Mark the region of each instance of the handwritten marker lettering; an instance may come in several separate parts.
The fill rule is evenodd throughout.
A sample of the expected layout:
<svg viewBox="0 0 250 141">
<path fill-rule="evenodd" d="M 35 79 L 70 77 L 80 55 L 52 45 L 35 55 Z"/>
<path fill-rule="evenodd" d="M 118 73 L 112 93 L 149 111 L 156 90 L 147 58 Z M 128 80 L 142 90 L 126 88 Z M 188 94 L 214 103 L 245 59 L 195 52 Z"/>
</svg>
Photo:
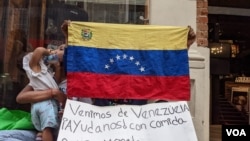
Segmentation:
<svg viewBox="0 0 250 141">
<path fill-rule="evenodd" d="M 109 140 L 104 139 L 104 141 L 138 141 L 140 140 L 135 140 L 133 136 L 130 138 L 125 138 L 127 139 L 123 138 L 117 139 L 119 138 L 111 139 L 107 139 Z"/>
<path fill-rule="evenodd" d="M 134 113 L 134 115 L 138 118 L 143 118 L 148 119 L 152 117 L 163 116 L 171 115 L 176 114 L 180 114 L 186 112 L 190 111 L 189 110 L 188 106 L 186 104 L 182 104 L 184 105 L 172 106 L 162 108 L 158 108 L 154 109 L 144 110 L 141 108 L 138 110 L 133 109 L 135 108 L 131 108 L 132 113 Z"/>
<path fill-rule="evenodd" d="M 194 128 L 192 124 L 192 120 L 187 102 L 185 101 L 177 102 L 157 103 L 144 105 L 140 106 L 134 105 L 120 105 L 103 107 L 88 104 L 81 102 L 71 100 L 67 100 L 67 104 L 66 104 L 60 127 L 60 133 L 59 131 L 58 141 L 65 141 L 75 139 L 75 141 L 150 141 L 155 140 L 160 141 L 164 141 L 165 137 L 169 137 L 173 138 L 177 140 L 186 141 L 197 141 Z M 228 134 L 231 134 L 231 136 L 238 134 L 243 136 L 242 131 L 233 131 L 228 130 Z M 193 136 L 190 138 L 186 140 L 185 136 Z M 184 136 L 179 136 L 180 132 Z"/>
</svg>

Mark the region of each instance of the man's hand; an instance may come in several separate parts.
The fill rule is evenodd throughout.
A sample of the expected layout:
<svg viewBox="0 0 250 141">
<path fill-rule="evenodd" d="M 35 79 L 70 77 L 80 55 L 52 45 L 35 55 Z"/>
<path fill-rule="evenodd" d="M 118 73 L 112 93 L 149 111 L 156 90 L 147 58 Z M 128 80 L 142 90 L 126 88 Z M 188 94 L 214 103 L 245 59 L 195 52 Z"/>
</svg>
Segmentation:
<svg viewBox="0 0 250 141">
<path fill-rule="evenodd" d="M 64 20 L 64 21 L 61 26 L 61 29 L 65 37 L 69 36 L 68 35 L 68 26 L 69 26 L 71 21 L 69 20 Z"/>
<path fill-rule="evenodd" d="M 64 106 L 66 102 L 67 97 L 66 94 L 65 94 L 61 91 L 58 89 L 51 89 L 52 97 L 58 101 L 60 102 L 58 103 L 62 103 L 62 106 Z"/>
<path fill-rule="evenodd" d="M 192 27 L 190 26 L 188 26 L 189 30 L 188 35 L 187 44 L 188 50 L 189 48 L 194 42 L 196 38 L 196 35 Z"/>
</svg>

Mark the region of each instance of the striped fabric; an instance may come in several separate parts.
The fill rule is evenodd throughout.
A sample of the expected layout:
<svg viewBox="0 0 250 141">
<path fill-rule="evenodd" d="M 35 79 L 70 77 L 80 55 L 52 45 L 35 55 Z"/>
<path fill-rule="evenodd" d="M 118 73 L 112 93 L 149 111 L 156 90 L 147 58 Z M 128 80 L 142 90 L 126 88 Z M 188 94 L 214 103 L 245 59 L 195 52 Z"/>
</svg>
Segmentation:
<svg viewBox="0 0 250 141">
<path fill-rule="evenodd" d="M 114 24 L 83 22 L 72 22 L 69 27 L 69 32 L 67 54 L 67 70 L 68 88 L 67 92 L 69 96 L 100 98 L 125 99 L 151 99 L 174 100 L 190 100 L 190 84 L 188 59 L 187 40 L 188 28 L 184 27 L 162 26 L 144 25 Z"/>
</svg>

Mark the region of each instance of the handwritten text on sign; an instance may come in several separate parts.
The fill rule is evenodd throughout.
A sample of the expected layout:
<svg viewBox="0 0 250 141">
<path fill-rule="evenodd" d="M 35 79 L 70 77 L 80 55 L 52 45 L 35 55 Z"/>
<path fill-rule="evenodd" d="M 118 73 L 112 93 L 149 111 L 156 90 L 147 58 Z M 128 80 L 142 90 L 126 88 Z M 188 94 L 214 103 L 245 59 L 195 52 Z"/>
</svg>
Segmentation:
<svg viewBox="0 0 250 141">
<path fill-rule="evenodd" d="M 129 105 L 109 106 L 101 107 L 88 104 L 71 100 L 67 100 L 67 101 L 63 117 L 61 122 L 59 134 L 58 141 L 155 141 L 197 141 L 195 131 L 187 102 L 181 101 L 177 102 L 157 103 L 149 104 L 142 106 Z"/>
</svg>

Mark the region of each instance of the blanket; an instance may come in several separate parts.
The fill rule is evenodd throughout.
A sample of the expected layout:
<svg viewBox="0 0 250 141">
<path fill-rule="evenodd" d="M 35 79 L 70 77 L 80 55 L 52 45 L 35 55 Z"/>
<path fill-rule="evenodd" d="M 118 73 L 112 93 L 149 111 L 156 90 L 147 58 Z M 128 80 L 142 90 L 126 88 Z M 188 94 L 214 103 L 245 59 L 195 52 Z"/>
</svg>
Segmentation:
<svg viewBox="0 0 250 141">
<path fill-rule="evenodd" d="M 31 130 L 35 129 L 32 123 L 31 118 L 31 114 L 27 112 L 19 110 L 10 110 L 6 108 L 1 108 L 0 111 L 0 130 L 12 130 L 16 129 Z"/>
</svg>

